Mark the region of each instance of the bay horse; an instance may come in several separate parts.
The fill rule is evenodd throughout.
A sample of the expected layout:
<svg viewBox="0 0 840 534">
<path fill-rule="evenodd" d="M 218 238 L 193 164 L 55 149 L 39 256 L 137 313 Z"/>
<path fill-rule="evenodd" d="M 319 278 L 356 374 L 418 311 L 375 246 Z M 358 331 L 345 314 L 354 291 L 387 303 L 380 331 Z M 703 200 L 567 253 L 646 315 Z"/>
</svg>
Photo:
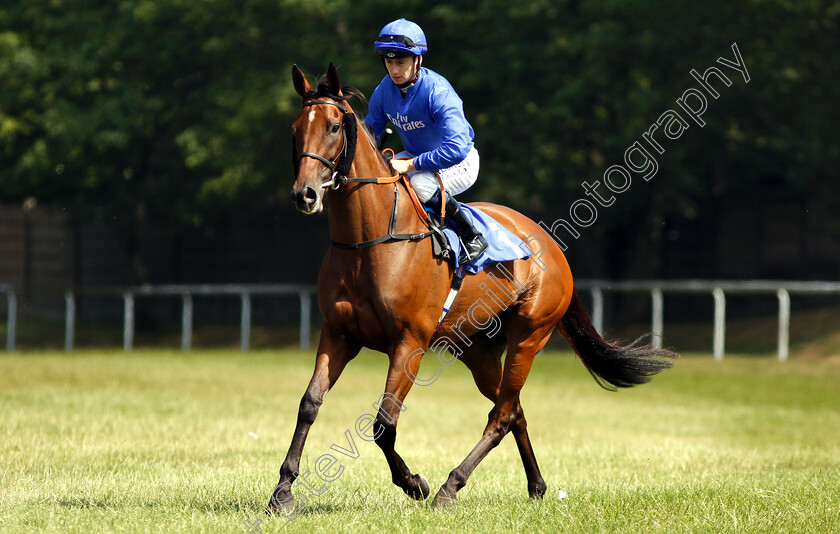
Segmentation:
<svg viewBox="0 0 840 534">
<path fill-rule="evenodd" d="M 433 257 L 431 240 L 420 238 L 428 229 L 416 212 L 404 181 L 381 180 L 391 185 L 376 185 L 375 177 L 391 177 L 391 171 L 370 134 L 350 106 L 349 97 L 365 98 L 354 88 L 342 88 L 336 68 L 331 63 L 324 81 L 314 89 L 296 65 L 292 70 L 293 84 L 304 105 L 293 126 L 296 177 L 291 194 L 298 209 L 307 214 L 319 214 L 328 198 L 330 235 L 333 243 L 325 255 L 318 281 L 318 301 L 324 321 L 317 350 L 314 374 L 302 398 L 290 447 L 280 470 L 280 479 L 266 512 L 294 510 L 291 486 L 297 477 L 305 440 L 325 397 L 347 365 L 363 347 L 386 353 L 389 361 L 384 394 L 372 429 L 375 442 L 385 455 L 394 483 L 413 499 L 424 500 L 431 492 L 425 477 L 412 473 L 395 449 L 397 423 L 404 400 L 415 382 L 428 384 L 431 379 L 417 377 L 422 356 L 429 347 L 445 350 L 468 367 L 480 392 L 494 404 L 480 440 L 460 465 L 453 469 L 433 500 L 436 507 L 456 504 L 458 493 L 480 461 L 512 431 L 524 466 L 530 498 L 541 498 L 547 490 L 532 449 L 519 396 L 535 357 L 557 327 L 598 383 L 609 390 L 648 382 L 651 376 L 671 365 L 672 352 L 646 346 L 624 347 L 605 341 L 595 329 L 574 289 L 572 274 L 560 247 L 533 221 L 511 209 L 488 203 L 472 203 L 529 245 L 531 257 L 499 264 L 466 278 L 448 316 L 435 330 L 454 274 L 451 264 Z M 393 238 L 396 225 L 402 233 L 398 239 Z"/>
</svg>

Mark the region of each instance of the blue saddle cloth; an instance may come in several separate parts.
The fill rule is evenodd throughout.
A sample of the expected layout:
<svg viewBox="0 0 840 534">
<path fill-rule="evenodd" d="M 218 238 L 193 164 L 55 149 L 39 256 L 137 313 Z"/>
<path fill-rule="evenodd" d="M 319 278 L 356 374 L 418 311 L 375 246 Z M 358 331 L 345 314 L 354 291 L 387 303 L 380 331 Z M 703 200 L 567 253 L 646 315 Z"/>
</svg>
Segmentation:
<svg viewBox="0 0 840 534">
<path fill-rule="evenodd" d="M 518 237 L 504 227 L 494 219 L 480 210 L 471 207 L 465 204 L 460 204 L 461 209 L 465 210 L 472 220 L 477 231 L 481 233 L 488 243 L 488 249 L 464 269 L 467 273 L 475 274 L 494 264 L 512 260 L 528 258 L 531 252 L 529 246 Z M 460 253 L 461 243 L 456 233 L 448 226 L 444 228 L 444 233 L 450 246 L 454 252 L 456 268 L 460 266 L 457 259 Z"/>
</svg>

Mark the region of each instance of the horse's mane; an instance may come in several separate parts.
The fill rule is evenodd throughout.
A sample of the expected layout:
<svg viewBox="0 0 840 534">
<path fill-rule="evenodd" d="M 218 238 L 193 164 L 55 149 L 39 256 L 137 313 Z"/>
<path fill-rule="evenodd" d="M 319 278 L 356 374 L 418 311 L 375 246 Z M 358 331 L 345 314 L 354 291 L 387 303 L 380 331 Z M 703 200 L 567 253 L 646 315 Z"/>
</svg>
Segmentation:
<svg viewBox="0 0 840 534">
<path fill-rule="evenodd" d="M 337 95 L 333 93 L 326 80 L 326 76 L 322 76 L 317 82 L 317 89 L 310 91 L 303 100 L 307 100 L 322 97 L 326 97 L 334 100 L 343 102 L 347 101 L 351 98 L 357 98 L 366 108 L 368 105 L 368 100 L 361 90 L 352 86 L 341 87 L 342 95 Z M 371 129 L 365 122 L 363 112 L 355 111 L 360 123 L 364 126 L 365 131 L 374 146 L 376 145 L 376 139 Z"/>
</svg>

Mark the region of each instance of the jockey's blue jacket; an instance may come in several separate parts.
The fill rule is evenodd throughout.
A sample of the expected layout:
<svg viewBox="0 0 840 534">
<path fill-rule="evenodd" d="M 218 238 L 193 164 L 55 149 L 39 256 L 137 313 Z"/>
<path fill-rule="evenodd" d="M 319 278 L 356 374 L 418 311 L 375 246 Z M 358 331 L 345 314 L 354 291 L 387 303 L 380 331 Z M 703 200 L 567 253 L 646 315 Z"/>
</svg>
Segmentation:
<svg viewBox="0 0 840 534">
<path fill-rule="evenodd" d="M 369 112 L 364 121 L 378 137 L 389 121 L 395 126 L 405 149 L 415 155 L 415 166 L 418 170 L 437 172 L 457 164 L 464 160 L 474 143 L 474 131 L 464 116 L 462 100 L 444 77 L 426 68 L 419 68 L 417 81 L 407 90 L 404 98 L 399 87 L 386 75 L 374 91 L 369 104 Z"/>
</svg>

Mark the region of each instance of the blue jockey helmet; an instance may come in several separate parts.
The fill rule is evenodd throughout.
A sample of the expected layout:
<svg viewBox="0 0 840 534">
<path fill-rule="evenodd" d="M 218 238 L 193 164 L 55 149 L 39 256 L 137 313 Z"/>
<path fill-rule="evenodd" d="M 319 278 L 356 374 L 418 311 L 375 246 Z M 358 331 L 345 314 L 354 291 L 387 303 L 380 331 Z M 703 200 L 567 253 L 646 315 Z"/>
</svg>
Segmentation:
<svg viewBox="0 0 840 534">
<path fill-rule="evenodd" d="M 401 18 L 386 25 L 381 31 L 375 43 L 375 51 L 380 57 L 388 59 L 423 55 L 428 49 L 424 32 L 416 23 Z"/>
</svg>

